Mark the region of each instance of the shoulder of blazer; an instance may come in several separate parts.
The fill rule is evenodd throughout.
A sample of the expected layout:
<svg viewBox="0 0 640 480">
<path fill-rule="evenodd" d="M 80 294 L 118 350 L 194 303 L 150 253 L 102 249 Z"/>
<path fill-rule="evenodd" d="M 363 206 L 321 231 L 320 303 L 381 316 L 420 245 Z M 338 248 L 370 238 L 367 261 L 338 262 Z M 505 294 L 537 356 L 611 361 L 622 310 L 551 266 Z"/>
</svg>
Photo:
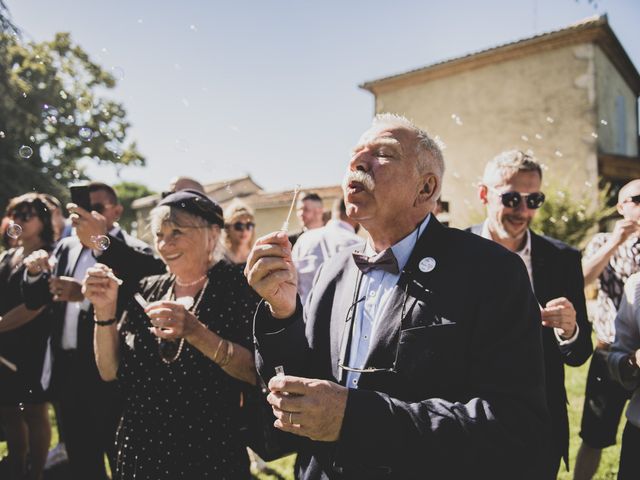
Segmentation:
<svg viewBox="0 0 640 480">
<path fill-rule="evenodd" d="M 150 245 L 135 237 L 134 237 L 121 229 L 117 236 L 126 243 L 125 244 L 136 249 L 141 250 L 151 249 Z"/>
<path fill-rule="evenodd" d="M 532 257 L 540 255 L 549 256 L 567 256 L 580 258 L 580 251 L 577 249 L 555 238 L 537 234 L 530 230 L 531 239 Z"/>
</svg>

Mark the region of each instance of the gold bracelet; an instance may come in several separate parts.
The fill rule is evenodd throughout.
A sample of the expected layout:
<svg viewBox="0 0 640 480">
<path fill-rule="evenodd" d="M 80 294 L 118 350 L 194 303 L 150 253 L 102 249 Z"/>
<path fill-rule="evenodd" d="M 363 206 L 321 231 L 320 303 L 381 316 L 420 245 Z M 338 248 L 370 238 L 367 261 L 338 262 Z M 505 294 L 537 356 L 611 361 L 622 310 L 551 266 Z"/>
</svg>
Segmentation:
<svg viewBox="0 0 640 480">
<path fill-rule="evenodd" d="M 233 343 L 231 342 L 227 342 L 227 346 L 226 353 L 224 359 L 219 365 L 222 368 L 226 367 L 230 362 L 232 357 L 233 357 L 234 350 Z"/>
<path fill-rule="evenodd" d="M 212 360 L 215 362 L 213 363 L 218 363 L 217 360 L 218 354 L 222 345 L 225 341 L 221 336 L 220 339 L 220 340 L 218 345 L 212 358 Z"/>
</svg>

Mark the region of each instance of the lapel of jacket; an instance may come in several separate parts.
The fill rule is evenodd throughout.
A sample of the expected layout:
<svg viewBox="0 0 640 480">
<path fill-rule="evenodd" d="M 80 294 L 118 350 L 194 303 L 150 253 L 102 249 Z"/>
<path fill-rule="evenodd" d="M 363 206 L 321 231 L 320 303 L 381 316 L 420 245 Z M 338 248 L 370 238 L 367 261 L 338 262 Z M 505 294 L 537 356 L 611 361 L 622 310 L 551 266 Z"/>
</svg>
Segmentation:
<svg viewBox="0 0 640 480">
<path fill-rule="evenodd" d="M 331 365 L 334 377 L 341 383 L 345 372 L 337 366 L 340 360 L 344 360 L 350 344 L 350 340 L 352 328 L 352 317 L 350 308 L 359 297 L 356 297 L 356 288 L 361 278 L 360 272 L 351 256 L 350 255 L 345 264 L 341 278 L 337 279 L 335 296 L 331 313 L 331 324 L 330 328 L 331 344 Z"/>
<path fill-rule="evenodd" d="M 417 242 L 405 267 L 401 273 L 398 283 L 393 290 L 386 309 L 378 319 L 375 331 L 373 336 L 365 366 L 383 368 L 391 365 L 395 358 L 396 348 L 403 321 L 402 314 L 404 309 L 406 325 L 415 325 L 416 319 L 412 317 L 415 312 L 413 308 L 418 300 L 425 301 L 430 294 L 433 276 L 437 271 L 442 245 L 441 239 L 444 228 L 433 215 L 425 230 Z M 436 261 L 435 268 L 429 272 L 422 272 L 419 267 L 420 261 L 429 256 Z"/>
<path fill-rule="evenodd" d="M 544 247 L 544 243 L 541 237 L 530 230 L 531 240 L 531 253 L 532 275 L 534 293 L 540 304 L 543 305 L 550 299 L 547 294 L 548 278 L 548 270 L 549 266 L 546 261 Z"/>
<path fill-rule="evenodd" d="M 69 249 L 68 254 L 68 259 L 65 273 L 69 276 L 73 277 L 79 258 L 83 250 L 83 245 L 79 240 L 73 244 Z"/>
</svg>

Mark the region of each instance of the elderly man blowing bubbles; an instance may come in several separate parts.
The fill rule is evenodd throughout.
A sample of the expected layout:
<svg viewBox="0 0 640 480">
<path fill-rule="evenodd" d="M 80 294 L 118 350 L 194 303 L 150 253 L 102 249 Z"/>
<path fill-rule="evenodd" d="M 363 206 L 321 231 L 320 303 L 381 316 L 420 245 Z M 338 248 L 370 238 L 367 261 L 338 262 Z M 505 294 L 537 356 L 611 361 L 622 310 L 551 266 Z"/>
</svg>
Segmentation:
<svg viewBox="0 0 640 480">
<path fill-rule="evenodd" d="M 296 294 L 296 274 L 290 258 L 291 248 L 284 232 L 275 232 L 258 240 L 249 257 L 245 272 L 251 285 L 263 298 L 255 317 L 256 359 L 261 376 L 270 382 L 268 399 L 276 416 L 275 427 L 302 437 L 295 471 L 299 478 L 536 478 L 542 444 L 547 427 L 539 311 L 524 265 L 517 255 L 477 236 L 442 226 L 431 213 L 440 194 L 444 165 L 440 149 L 426 133 L 403 117 L 387 114 L 377 116 L 354 150 L 343 185 L 348 216 L 362 224 L 370 234 L 364 253 L 343 250 L 322 266 L 304 309 Z M 284 367 L 285 376 L 273 376 L 278 366 Z"/>
</svg>

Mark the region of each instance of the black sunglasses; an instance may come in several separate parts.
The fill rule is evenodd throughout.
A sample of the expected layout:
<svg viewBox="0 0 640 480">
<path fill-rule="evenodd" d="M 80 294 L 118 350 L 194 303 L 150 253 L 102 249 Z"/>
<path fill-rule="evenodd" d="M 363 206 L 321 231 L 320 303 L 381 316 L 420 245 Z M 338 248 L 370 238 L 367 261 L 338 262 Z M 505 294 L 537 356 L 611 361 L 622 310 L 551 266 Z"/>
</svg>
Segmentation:
<svg viewBox="0 0 640 480">
<path fill-rule="evenodd" d="M 490 187 L 489 188 L 499 195 L 504 206 L 510 208 L 517 208 L 521 203 L 524 198 L 528 210 L 529 209 L 537 209 L 541 207 L 545 200 L 545 195 L 541 192 L 535 192 L 527 194 L 522 194 L 516 191 L 510 191 L 502 193 Z"/>
<path fill-rule="evenodd" d="M 626 198 L 623 203 L 632 202 L 637 205 L 640 205 L 640 193 L 639 195 L 636 195 Z"/>
<path fill-rule="evenodd" d="M 254 226 L 255 228 L 255 223 L 251 222 L 245 222 L 247 223 L 240 222 L 236 222 L 230 225 L 227 225 L 227 227 L 233 227 L 234 230 L 239 231 L 244 231 L 245 229 L 249 231 L 253 230 Z"/>
<path fill-rule="evenodd" d="M 403 325 L 407 316 L 406 306 L 408 298 L 408 282 L 405 282 L 403 300 L 401 310 L 401 330 L 398 334 L 396 342 L 395 353 L 393 362 L 390 367 L 364 367 L 360 368 L 347 365 L 344 358 L 347 354 L 349 338 L 352 334 L 355 322 L 356 310 L 359 303 L 365 300 L 366 296 L 357 299 L 357 295 L 361 287 L 362 273 L 359 273 L 354 294 L 354 299 L 346 314 L 345 326 L 343 330 L 339 348 L 338 368 L 346 372 L 361 373 L 379 373 L 383 372 L 390 373 L 397 373 L 396 367 L 398 362 L 400 347 L 400 341 L 403 329 Z M 346 349 L 344 343 L 347 342 Z"/>
<path fill-rule="evenodd" d="M 114 204 L 103 204 L 98 202 L 98 203 L 91 204 L 90 207 L 91 211 L 95 211 L 98 213 L 103 214 L 107 207 L 112 205 Z"/>
<path fill-rule="evenodd" d="M 14 211 L 11 215 L 12 219 L 27 222 L 36 215 L 35 214 L 35 213 L 29 210 L 22 210 L 20 211 Z"/>
</svg>

